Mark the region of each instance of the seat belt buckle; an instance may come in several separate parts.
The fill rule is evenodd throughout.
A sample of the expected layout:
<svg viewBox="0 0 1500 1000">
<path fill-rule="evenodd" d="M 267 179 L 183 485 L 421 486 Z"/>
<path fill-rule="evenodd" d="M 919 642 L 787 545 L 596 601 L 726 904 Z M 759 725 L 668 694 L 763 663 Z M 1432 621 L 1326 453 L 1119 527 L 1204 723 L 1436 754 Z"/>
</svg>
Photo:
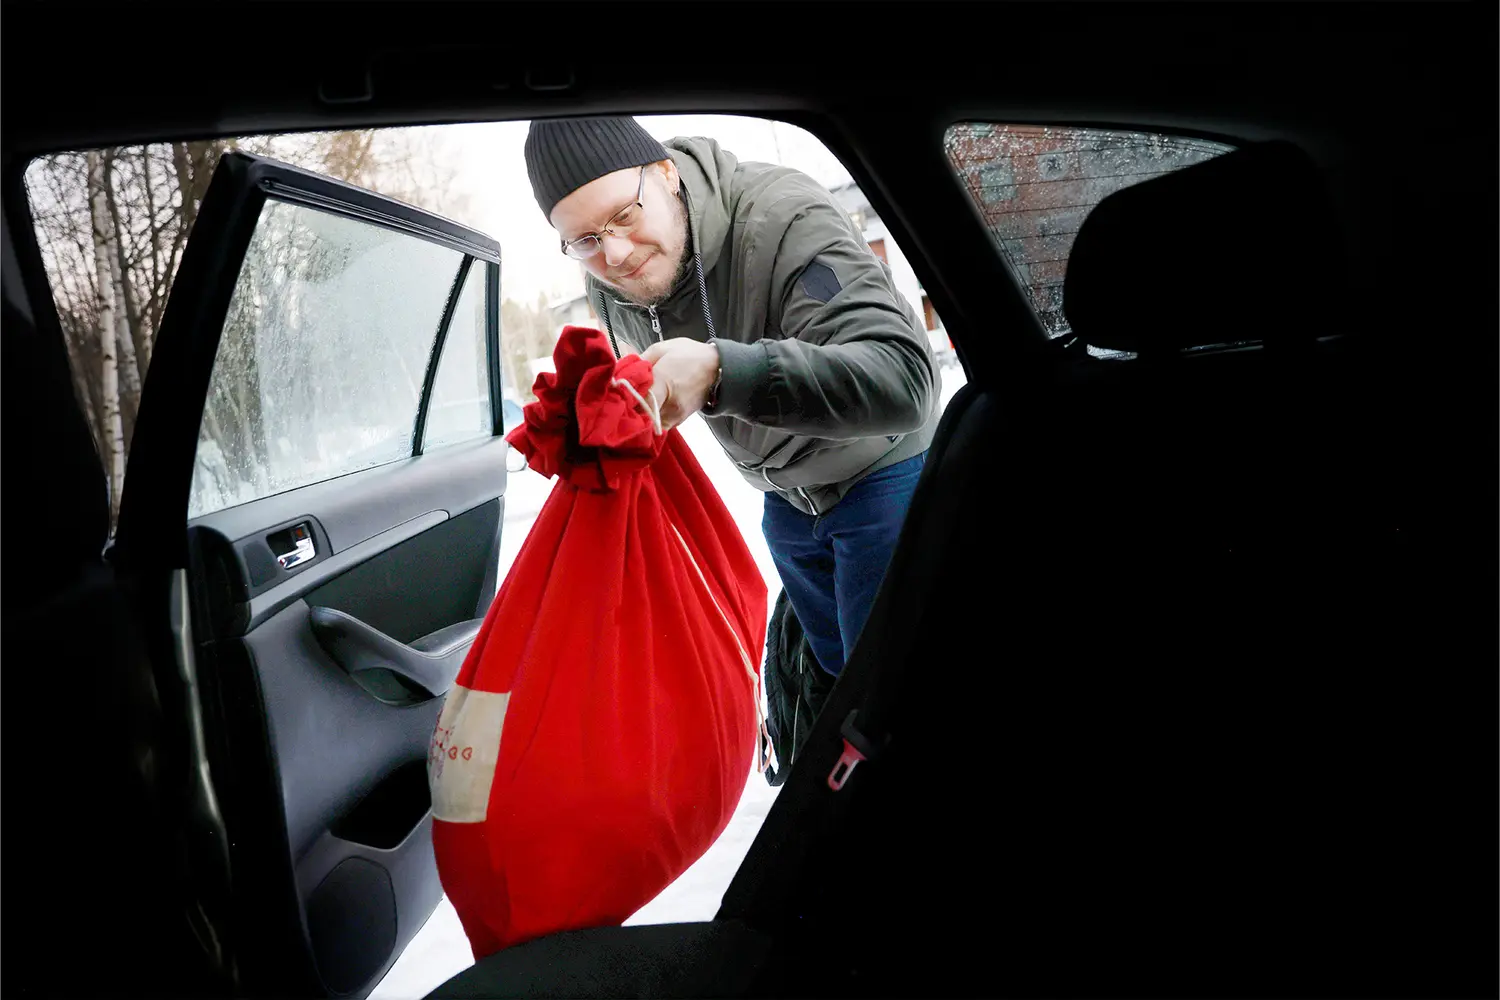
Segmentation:
<svg viewBox="0 0 1500 1000">
<path fill-rule="evenodd" d="M 827 781 L 828 787 L 835 792 L 840 791 L 858 764 L 875 757 L 875 750 L 872 744 L 853 724 L 859 710 L 855 709 L 849 712 L 841 726 L 841 734 L 843 738 L 843 751 L 829 774 Z"/>
<path fill-rule="evenodd" d="M 850 744 L 847 738 L 843 742 L 843 752 L 828 777 L 828 786 L 834 792 L 840 791 L 858 763 L 867 758 Z"/>
</svg>

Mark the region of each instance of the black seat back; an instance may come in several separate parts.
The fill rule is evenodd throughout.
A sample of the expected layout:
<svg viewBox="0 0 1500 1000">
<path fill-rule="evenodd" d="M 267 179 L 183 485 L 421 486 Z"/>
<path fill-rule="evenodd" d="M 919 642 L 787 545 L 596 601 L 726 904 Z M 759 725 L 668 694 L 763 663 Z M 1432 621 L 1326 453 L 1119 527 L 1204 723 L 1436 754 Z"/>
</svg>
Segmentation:
<svg viewBox="0 0 1500 1000">
<path fill-rule="evenodd" d="M 3 352 L 4 555 L 3 678 L 5 753 L 5 953 L 3 992 L 8 996 L 210 996 L 215 992 L 183 900 L 182 842 L 173 793 L 182 760 L 127 591 L 102 555 L 109 533 L 108 490 L 92 434 L 78 404 L 62 339 L 48 339 L 19 304 L 6 231 L 7 283 L 0 336 Z"/>
<path fill-rule="evenodd" d="M 1079 234 L 1064 307 L 1087 342 L 1138 352 L 1136 360 L 1066 364 L 1004 393 L 972 384 L 952 400 L 868 627 L 719 912 L 793 937 L 776 989 L 826 994 L 1209 995 L 1456 995 L 1493 974 L 1467 915 L 1492 887 L 1464 888 L 1469 905 L 1446 910 L 1465 873 L 1441 845 L 1454 830 L 1484 829 L 1478 806 L 1461 794 L 1463 752 L 1479 752 L 1482 737 L 1447 724 L 1472 710 L 1447 698 L 1473 660 L 1431 627 L 1453 590 L 1430 573 L 1439 556 L 1420 484 L 1408 481 L 1423 417 L 1390 394 L 1397 364 L 1357 338 L 1317 343 L 1329 330 L 1292 318 L 1292 339 L 1249 338 L 1238 308 L 1266 317 L 1307 306 L 1296 270 L 1238 267 L 1262 226 L 1283 226 L 1318 197 L 1299 157 L 1254 148 L 1110 197 Z M 1147 318 L 1149 270 L 1129 261 L 1151 228 L 1170 224 L 1200 278 L 1192 322 L 1157 335 Z M 883 749 L 832 793 L 826 779 L 844 747 L 839 728 L 854 710 L 854 730 Z M 1182 208 L 1263 185 L 1292 193 L 1249 212 L 1190 213 Z M 1268 348 L 1193 352 L 1184 347 L 1264 339 Z M 937 663 L 948 683 L 922 683 Z M 1164 305 L 1180 290 L 1155 283 Z"/>
</svg>

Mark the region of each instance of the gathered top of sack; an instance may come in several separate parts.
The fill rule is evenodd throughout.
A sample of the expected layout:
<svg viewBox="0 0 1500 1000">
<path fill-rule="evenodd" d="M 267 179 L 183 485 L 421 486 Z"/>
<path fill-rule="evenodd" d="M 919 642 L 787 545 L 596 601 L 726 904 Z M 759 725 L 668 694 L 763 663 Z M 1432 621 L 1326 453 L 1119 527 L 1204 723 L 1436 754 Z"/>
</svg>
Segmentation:
<svg viewBox="0 0 1500 1000">
<path fill-rule="evenodd" d="M 618 489 L 624 477 L 652 463 L 666 442 L 650 393 L 653 382 L 652 365 L 633 354 L 617 361 L 605 337 L 595 329 L 570 325 L 564 328 L 553 356 L 555 371 L 539 373 L 532 387 L 537 401 L 523 407 L 523 423 L 508 434 L 506 440 L 526 457 L 530 467 L 546 477 L 556 476 L 578 488 L 596 492 L 608 492 Z"/>
</svg>

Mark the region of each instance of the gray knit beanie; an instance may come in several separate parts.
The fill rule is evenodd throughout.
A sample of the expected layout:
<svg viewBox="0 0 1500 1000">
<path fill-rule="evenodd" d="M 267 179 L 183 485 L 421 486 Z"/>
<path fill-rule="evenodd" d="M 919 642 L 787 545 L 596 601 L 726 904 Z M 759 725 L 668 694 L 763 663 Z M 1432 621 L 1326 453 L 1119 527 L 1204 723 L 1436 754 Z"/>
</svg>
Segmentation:
<svg viewBox="0 0 1500 1000">
<path fill-rule="evenodd" d="M 548 219 L 557 203 L 574 191 L 600 177 L 615 171 L 668 159 L 669 155 L 664 146 L 648 134 L 634 118 L 623 116 L 549 119 L 533 121 L 527 135 L 524 151 L 530 181 L 539 206 Z"/>
</svg>

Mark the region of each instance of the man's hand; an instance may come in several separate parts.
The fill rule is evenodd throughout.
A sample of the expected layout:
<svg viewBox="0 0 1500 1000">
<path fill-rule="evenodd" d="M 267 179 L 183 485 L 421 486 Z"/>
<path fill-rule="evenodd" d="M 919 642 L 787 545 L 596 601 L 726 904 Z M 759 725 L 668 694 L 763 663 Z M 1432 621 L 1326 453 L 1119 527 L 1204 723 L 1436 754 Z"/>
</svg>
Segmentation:
<svg viewBox="0 0 1500 1000">
<path fill-rule="evenodd" d="M 720 356 L 716 347 L 687 338 L 675 338 L 653 344 L 640 356 L 653 366 L 654 381 L 651 392 L 659 406 L 664 431 L 682 423 L 704 406 L 709 392 L 719 377 Z"/>
</svg>

